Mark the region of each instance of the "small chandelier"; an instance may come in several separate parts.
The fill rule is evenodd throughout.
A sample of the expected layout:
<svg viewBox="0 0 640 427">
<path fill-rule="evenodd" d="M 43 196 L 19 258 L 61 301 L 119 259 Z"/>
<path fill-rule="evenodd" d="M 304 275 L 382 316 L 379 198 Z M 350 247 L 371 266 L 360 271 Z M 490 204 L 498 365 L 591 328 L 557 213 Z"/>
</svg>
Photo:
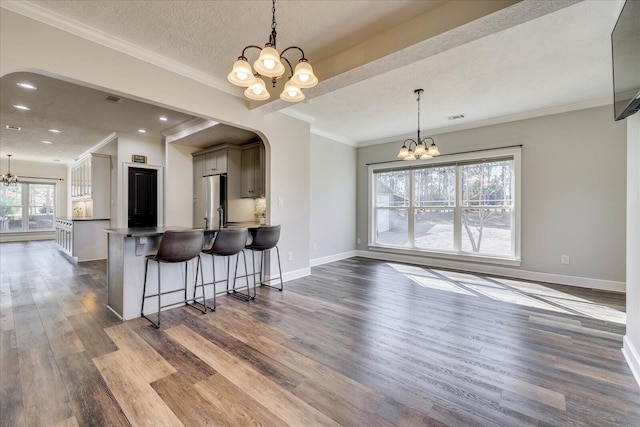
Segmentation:
<svg viewBox="0 0 640 427">
<path fill-rule="evenodd" d="M 10 166 L 11 154 L 8 154 L 8 172 L 7 174 L 3 174 L 0 178 L 0 182 L 6 186 L 17 184 L 19 178 L 15 175 L 11 174 L 10 170 Z"/>
<path fill-rule="evenodd" d="M 260 101 L 269 99 L 270 95 L 262 78 L 264 76 L 271 79 L 272 87 L 276 88 L 277 80 L 285 74 L 286 69 L 282 62 L 286 62 L 291 73 L 289 79 L 284 85 L 284 89 L 280 96 L 281 99 L 290 102 L 302 101 L 305 97 L 301 89 L 314 87 L 319 82 L 306 58 L 302 49 L 296 46 L 292 46 L 283 50 L 281 54 L 276 50 L 276 39 L 275 0 L 273 0 L 272 15 L 272 29 L 269 39 L 264 48 L 254 45 L 246 46 L 234 64 L 232 71 L 227 75 L 228 81 L 235 85 L 248 88 L 243 92 L 247 98 Z M 294 70 L 290 61 L 283 55 L 291 49 L 300 51 L 301 56 Z M 252 47 L 261 51 L 259 57 L 253 64 L 254 71 L 245 56 L 245 52 Z"/>
<path fill-rule="evenodd" d="M 406 139 L 403 143 L 403 145 L 398 154 L 397 157 L 404 160 L 430 159 L 436 156 L 440 155 L 439 149 L 432 138 L 428 137 L 421 139 L 420 136 L 420 104 L 421 94 L 425 91 L 422 89 L 417 89 L 413 92 L 417 94 L 418 110 L 418 122 L 417 139 Z M 428 139 L 432 143 L 427 147 L 425 143 Z"/>
</svg>

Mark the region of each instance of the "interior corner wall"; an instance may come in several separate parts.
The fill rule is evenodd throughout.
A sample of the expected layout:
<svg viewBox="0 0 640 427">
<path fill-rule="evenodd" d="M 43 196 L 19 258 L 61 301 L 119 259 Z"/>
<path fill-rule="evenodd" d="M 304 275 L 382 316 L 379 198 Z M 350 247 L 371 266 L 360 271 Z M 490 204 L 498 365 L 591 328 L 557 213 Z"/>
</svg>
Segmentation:
<svg viewBox="0 0 640 427">
<path fill-rule="evenodd" d="M 627 126 L 627 238 L 626 244 L 627 250 L 627 259 L 626 328 L 626 334 L 624 338 L 623 352 L 639 385 L 640 385 L 640 261 L 640 112 L 626 118 Z"/>
<path fill-rule="evenodd" d="M 309 192 L 312 196 L 310 203 L 310 246 L 312 265 L 314 260 L 329 260 L 335 257 L 345 256 L 355 250 L 355 227 L 356 165 L 356 148 L 323 137 L 312 134 L 310 156 L 311 160 L 310 169 L 310 185 Z"/>
<path fill-rule="evenodd" d="M 170 176 L 186 176 L 188 180 L 167 180 L 165 183 L 165 223 L 173 226 L 182 227 L 193 227 L 193 158 L 191 153 L 199 150 L 199 148 L 184 146 L 176 144 L 165 143 L 166 174 Z"/>
<path fill-rule="evenodd" d="M 271 223 L 283 225 L 279 245 L 283 258 L 282 267 L 286 279 L 309 274 L 309 181 L 309 169 L 310 131 L 309 124 L 279 112 L 267 114 L 249 110 L 247 100 L 221 91 L 213 87 L 137 58 L 0 7 L 0 76 L 19 71 L 39 72 L 133 99 L 166 107 L 185 113 L 222 122 L 256 132 L 264 140 L 267 152 L 266 183 L 268 218 Z M 169 170 L 165 175 L 166 182 L 184 183 L 187 189 L 193 174 Z M 127 155 L 144 153 L 126 153 L 118 146 L 118 151 Z M 230 88 L 241 93 L 240 88 Z M 118 165 L 118 174 L 123 173 Z M 123 139 L 119 136 L 119 146 Z"/>
<path fill-rule="evenodd" d="M 513 272 L 515 277 L 523 277 L 524 272 L 532 272 L 578 284 L 581 278 L 589 279 L 613 290 L 624 291 L 625 274 L 626 166 L 626 127 L 624 123 L 613 121 L 611 107 L 605 106 L 433 136 L 442 154 L 523 144 L 521 179 L 521 249 L 522 261 L 520 267 L 504 267 L 502 271 Z M 362 242 L 357 249 L 367 251 L 368 221 L 367 186 L 368 180 L 366 163 L 394 161 L 401 142 L 358 148 L 357 233 Z M 476 271 L 486 271 L 485 264 L 463 263 L 461 267 L 467 266 Z M 563 265 L 560 261 L 561 254 L 570 255 L 570 265 Z"/>
</svg>

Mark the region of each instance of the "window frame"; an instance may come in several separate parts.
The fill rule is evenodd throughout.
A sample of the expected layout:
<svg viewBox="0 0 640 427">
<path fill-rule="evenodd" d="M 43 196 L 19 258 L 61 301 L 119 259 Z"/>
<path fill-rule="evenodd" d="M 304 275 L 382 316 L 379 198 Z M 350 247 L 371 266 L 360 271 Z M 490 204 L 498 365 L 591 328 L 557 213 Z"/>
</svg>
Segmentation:
<svg viewBox="0 0 640 427">
<path fill-rule="evenodd" d="M 48 182 L 40 180 L 22 179 L 15 185 L 21 186 L 22 229 L 16 230 L 0 230 L 0 234 L 22 234 L 45 233 L 55 232 L 55 220 L 57 216 L 59 192 L 59 186 L 57 182 Z M 29 222 L 30 202 L 30 193 L 32 185 L 49 185 L 53 186 L 53 200 L 52 205 L 53 209 L 52 216 L 52 227 L 44 229 L 29 229 L 28 226 Z"/>
<path fill-rule="evenodd" d="M 426 256 L 445 259 L 504 265 L 520 266 L 521 260 L 521 146 L 505 148 L 482 150 L 472 152 L 440 156 L 427 160 L 419 160 L 408 162 L 395 161 L 368 165 L 368 250 L 377 251 L 416 256 Z M 461 167 L 465 164 L 483 162 L 497 161 L 503 159 L 512 159 L 513 163 L 512 178 L 513 206 L 507 206 L 512 209 L 511 216 L 512 225 L 511 234 L 512 256 L 502 256 L 476 253 L 462 251 L 462 210 L 470 207 L 462 206 L 462 186 Z M 450 164 L 456 165 L 455 182 L 456 192 L 454 210 L 454 252 L 416 248 L 414 232 L 416 210 L 423 208 L 415 205 L 414 190 L 414 177 L 413 170 L 433 166 L 444 166 Z M 410 170 L 409 179 L 409 206 L 405 208 L 408 212 L 408 246 L 399 246 L 379 244 L 375 241 L 376 225 L 376 191 L 375 174 L 383 171 Z"/>
</svg>

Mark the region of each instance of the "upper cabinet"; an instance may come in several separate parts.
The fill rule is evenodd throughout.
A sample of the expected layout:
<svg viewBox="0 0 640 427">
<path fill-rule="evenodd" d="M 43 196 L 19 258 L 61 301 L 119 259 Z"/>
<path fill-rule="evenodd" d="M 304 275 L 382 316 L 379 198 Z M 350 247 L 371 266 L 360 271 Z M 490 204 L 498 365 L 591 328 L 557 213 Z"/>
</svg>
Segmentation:
<svg viewBox="0 0 640 427">
<path fill-rule="evenodd" d="M 228 170 L 227 165 L 227 149 L 221 149 L 219 150 L 212 151 L 202 156 L 202 176 L 207 176 L 227 173 Z"/>
<path fill-rule="evenodd" d="M 248 198 L 254 198 L 263 197 L 265 193 L 264 176 L 264 150 L 262 142 L 243 147 L 241 162 L 241 176 L 242 180 L 241 185 L 241 197 Z"/>
<path fill-rule="evenodd" d="M 110 187 L 111 157 L 107 155 L 93 153 L 77 162 L 71 168 L 71 197 L 72 201 L 92 201 L 92 218 L 108 219 L 110 216 Z"/>
</svg>

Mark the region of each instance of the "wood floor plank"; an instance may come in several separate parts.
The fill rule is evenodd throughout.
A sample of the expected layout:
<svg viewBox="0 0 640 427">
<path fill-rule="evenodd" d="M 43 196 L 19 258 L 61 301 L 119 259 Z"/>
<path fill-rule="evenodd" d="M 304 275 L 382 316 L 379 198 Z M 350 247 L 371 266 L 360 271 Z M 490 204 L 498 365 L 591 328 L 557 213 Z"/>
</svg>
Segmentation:
<svg viewBox="0 0 640 427">
<path fill-rule="evenodd" d="M 0 360 L 0 426 L 25 426 L 26 424 L 24 413 L 22 386 L 17 346 L 15 343 L 15 334 L 13 330 L 0 330 L 0 341 L 2 344 L 2 348 Z"/>
<path fill-rule="evenodd" d="M 131 365 L 130 361 L 121 350 L 92 359 L 132 426 L 161 426 L 174 427 L 183 425 L 176 415 L 158 395 L 148 382 L 144 379 L 142 374 L 135 365 Z M 128 369 L 123 369 L 124 365 Z"/>
<path fill-rule="evenodd" d="M 193 384 L 206 379 L 216 373 L 216 371 L 182 346 L 168 336 L 168 335 L 153 328 L 146 319 L 141 318 L 133 320 L 127 323 L 134 331 L 150 345 L 165 360 L 177 371 Z M 179 319 L 184 310 L 172 310 L 171 314 L 165 317 Z"/>
<path fill-rule="evenodd" d="M 287 423 L 250 396 L 244 391 L 220 374 L 216 374 L 203 381 L 195 384 L 195 388 L 213 405 L 228 418 L 231 418 L 233 426 L 251 426 L 274 427 L 285 425 Z"/>
<path fill-rule="evenodd" d="M 19 350 L 19 363 L 26 424 L 30 426 L 48 426 L 71 417 L 73 413 L 63 380 L 60 375 L 54 356 L 49 346 L 39 346 Z"/>
<path fill-rule="evenodd" d="M 89 425 L 112 426 L 126 426 L 130 425 L 112 393 L 87 352 L 71 353 L 57 361 L 63 381 L 67 386 L 67 390 L 74 415 L 73 419 L 81 426 Z"/>
<path fill-rule="evenodd" d="M 176 372 L 175 368 L 169 363 L 144 340 L 139 336 L 126 324 L 113 326 L 105 329 L 105 331 L 118 347 L 121 353 L 129 360 L 128 365 L 136 366 L 138 372 L 142 375 L 142 379 L 148 383 L 151 383 Z M 162 333 L 158 329 L 156 333 Z"/>
<path fill-rule="evenodd" d="M 615 293 L 416 266 L 355 257 L 313 267 L 310 276 L 289 281 L 283 293 L 259 286 L 256 301 L 247 302 L 223 295 L 218 300 L 218 310 L 203 315 L 185 306 L 163 311 L 163 328 L 157 331 L 142 318 L 123 322 L 106 308 L 106 261 L 72 264 L 57 249 L 52 241 L 0 243 L 0 426 L 63 425 L 260 425 L 265 426 L 329 424 L 353 425 L 502 426 L 640 426 L 640 390 L 620 350 L 625 332 L 625 295 Z"/>
<path fill-rule="evenodd" d="M 251 366 L 237 360 L 221 349 L 184 327 L 178 326 L 165 331 L 169 335 L 214 368 L 219 373 L 244 390 L 264 406 L 270 408 L 292 425 L 338 425 L 337 423 L 306 403 L 282 388 L 269 379 L 256 372 Z"/>
</svg>

